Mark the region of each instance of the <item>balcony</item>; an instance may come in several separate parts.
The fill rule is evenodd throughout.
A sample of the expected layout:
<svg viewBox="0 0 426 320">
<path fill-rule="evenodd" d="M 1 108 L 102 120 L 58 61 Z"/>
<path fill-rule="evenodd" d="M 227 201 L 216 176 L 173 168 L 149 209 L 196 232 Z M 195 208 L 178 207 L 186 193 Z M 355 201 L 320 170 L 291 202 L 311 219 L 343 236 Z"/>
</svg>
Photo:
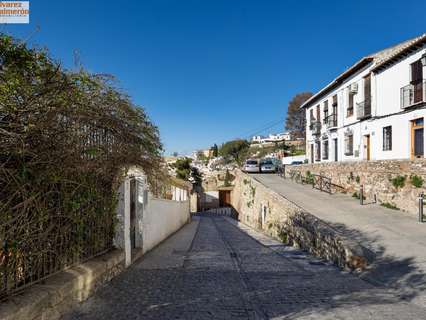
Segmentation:
<svg viewBox="0 0 426 320">
<path fill-rule="evenodd" d="M 367 98 L 367 99 L 360 103 L 357 103 L 357 119 L 359 120 L 367 118 L 371 116 L 371 98 Z"/>
<path fill-rule="evenodd" d="M 337 126 L 337 114 L 329 114 L 324 120 L 324 122 L 328 130 L 329 129 L 336 128 Z"/>
<path fill-rule="evenodd" d="M 311 131 L 313 135 L 320 135 L 321 131 L 321 122 L 317 120 L 315 120 L 311 122 L 309 128 Z"/>
<path fill-rule="evenodd" d="M 401 108 L 403 109 L 422 103 L 426 102 L 426 80 L 423 80 L 423 81 L 417 84 L 410 84 L 402 88 L 401 89 Z"/>
</svg>

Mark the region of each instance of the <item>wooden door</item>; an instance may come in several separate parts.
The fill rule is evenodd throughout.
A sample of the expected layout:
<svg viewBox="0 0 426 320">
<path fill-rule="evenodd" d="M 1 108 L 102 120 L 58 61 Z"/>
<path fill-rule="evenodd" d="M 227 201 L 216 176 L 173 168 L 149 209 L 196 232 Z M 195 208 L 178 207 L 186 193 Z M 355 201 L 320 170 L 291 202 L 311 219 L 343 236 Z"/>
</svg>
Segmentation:
<svg viewBox="0 0 426 320">
<path fill-rule="evenodd" d="M 370 135 L 366 135 L 365 138 L 365 146 L 366 156 L 366 160 L 370 160 L 371 158 L 370 154 L 371 152 L 370 139 Z"/>
<path fill-rule="evenodd" d="M 411 138 L 411 159 L 418 158 L 423 158 L 424 156 L 424 126 L 423 117 L 412 121 Z"/>
<path fill-rule="evenodd" d="M 227 207 L 231 206 L 231 191 L 227 190 L 220 190 L 219 193 L 219 206 L 222 207 Z"/>
</svg>

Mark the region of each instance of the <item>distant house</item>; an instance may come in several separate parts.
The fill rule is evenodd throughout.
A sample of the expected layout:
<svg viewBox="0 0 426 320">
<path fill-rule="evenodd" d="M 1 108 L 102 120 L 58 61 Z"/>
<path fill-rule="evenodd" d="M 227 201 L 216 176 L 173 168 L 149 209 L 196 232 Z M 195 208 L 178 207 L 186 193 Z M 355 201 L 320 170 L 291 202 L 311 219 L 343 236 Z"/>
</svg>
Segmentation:
<svg viewBox="0 0 426 320">
<path fill-rule="evenodd" d="M 193 152 L 192 157 L 193 159 L 198 160 L 202 159 L 203 158 L 211 158 L 213 155 L 213 151 L 210 147 L 210 149 L 197 150 Z"/>
<path fill-rule="evenodd" d="M 362 58 L 313 96 L 300 107 L 306 111 L 306 146 L 309 162 L 341 161 L 424 158 L 425 143 L 424 138 L 424 120 L 426 116 L 426 82 L 425 78 L 426 66 L 426 33 L 420 36 Z"/>
<path fill-rule="evenodd" d="M 265 136 L 257 135 L 252 137 L 252 143 L 259 143 L 261 144 L 273 142 L 290 141 L 291 139 L 291 134 L 288 132 L 284 133 L 272 134 L 267 135 L 269 136 Z"/>
</svg>

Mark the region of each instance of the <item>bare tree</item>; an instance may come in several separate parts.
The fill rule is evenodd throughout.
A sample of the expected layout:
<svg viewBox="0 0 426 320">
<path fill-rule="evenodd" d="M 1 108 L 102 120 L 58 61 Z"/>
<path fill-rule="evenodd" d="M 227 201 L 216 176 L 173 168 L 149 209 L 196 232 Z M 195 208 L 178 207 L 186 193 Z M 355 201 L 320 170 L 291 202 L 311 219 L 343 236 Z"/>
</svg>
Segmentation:
<svg viewBox="0 0 426 320">
<path fill-rule="evenodd" d="M 310 92 L 301 92 L 303 93 L 296 94 L 288 104 L 287 115 L 285 123 L 285 128 L 292 133 L 292 137 L 305 137 L 305 126 L 306 122 L 305 111 L 300 109 L 300 106 L 311 97 L 314 95 Z"/>
</svg>

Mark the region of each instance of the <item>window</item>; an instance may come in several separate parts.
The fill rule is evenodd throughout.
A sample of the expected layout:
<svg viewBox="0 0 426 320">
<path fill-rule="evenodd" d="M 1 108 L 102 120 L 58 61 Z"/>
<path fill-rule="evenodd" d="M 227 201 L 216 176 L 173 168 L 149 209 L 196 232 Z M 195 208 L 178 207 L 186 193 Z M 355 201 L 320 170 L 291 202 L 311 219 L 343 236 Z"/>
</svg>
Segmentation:
<svg viewBox="0 0 426 320">
<path fill-rule="evenodd" d="M 423 66 L 420 60 L 417 61 L 411 64 L 411 84 L 416 84 L 423 81 Z"/>
<path fill-rule="evenodd" d="M 411 64 L 411 80 L 410 84 L 412 85 L 413 89 L 413 104 L 424 101 L 423 94 L 423 66 L 420 60 L 417 61 Z"/>
<path fill-rule="evenodd" d="M 353 134 L 347 134 L 345 137 L 345 155 L 353 155 Z"/>
<path fill-rule="evenodd" d="M 334 95 L 332 99 L 332 102 L 333 114 L 336 118 L 337 120 L 337 109 L 338 105 L 337 100 L 337 95 Z"/>
<path fill-rule="evenodd" d="M 353 91 L 352 93 L 349 86 L 348 104 L 347 113 L 347 117 L 353 116 L 354 110 L 354 98 L 355 94 Z"/>
<path fill-rule="evenodd" d="M 313 109 L 310 109 L 310 123 L 313 123 L 314 122 L 314 118 Z"/>
<path fill-rule="evenodd" d="M 316 120 L 319 121 L 320 121 L 320 105 L 317 105 L 316 110 L 316 116 L 317 116 Z"/>
<path fill-rule="evenodd" d="M 328 100 L 325 100 L 324 103 L 324 110 L 323 108 L 324 112 L 323 110 L 324 116 L 324 124 L 326 124 L 328 117 Z"/>
<path fill-rule="evenodd" d="M 387 151 L 392 150 L 392 126 L 388 126 L 383 128 L 383 151 Z"/>
<path fill-rule="evenodd" d="M 329 155 L 329 144 L 328 139 L 324 140 L 323 141 L 322 154 L 322 158 L 323 160 L 327 160 Z"/>
</svg>

